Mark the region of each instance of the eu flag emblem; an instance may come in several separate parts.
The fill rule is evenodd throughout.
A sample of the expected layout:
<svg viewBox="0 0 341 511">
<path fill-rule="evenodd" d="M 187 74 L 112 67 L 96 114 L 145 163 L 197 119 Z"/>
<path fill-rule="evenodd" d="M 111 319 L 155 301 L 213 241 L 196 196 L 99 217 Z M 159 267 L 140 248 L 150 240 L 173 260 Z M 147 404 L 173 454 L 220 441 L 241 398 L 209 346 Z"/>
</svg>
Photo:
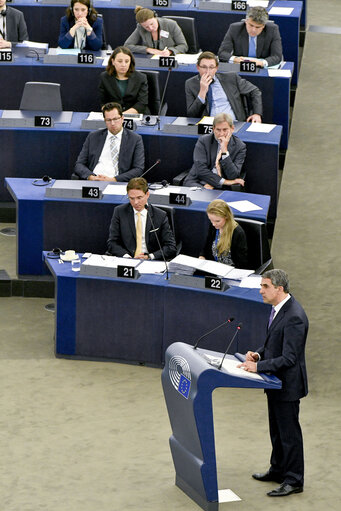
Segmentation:
<svg viewBox="0 0 341 511">
<path fill-rule="evenodd" d="M 183 395 L 187 400 L 188 398 L 190 389 L 191 381 L 182 374 L 181 373 L 178 388 L 179 393 Z"/>
</svg>

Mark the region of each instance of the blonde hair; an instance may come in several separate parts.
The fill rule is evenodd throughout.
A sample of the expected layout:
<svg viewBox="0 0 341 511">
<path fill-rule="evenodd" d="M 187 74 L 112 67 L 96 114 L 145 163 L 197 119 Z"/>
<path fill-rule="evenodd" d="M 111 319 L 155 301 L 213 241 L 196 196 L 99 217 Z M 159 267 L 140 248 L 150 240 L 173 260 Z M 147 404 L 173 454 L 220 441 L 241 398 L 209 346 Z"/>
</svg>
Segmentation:
<svg viewBox="0 0 341 511">
<path fill-rule="evenodd" d="M 230 208 L 226 202 L 220 199 L 216 199 L 209 204 L 206 210 L 207 214 L 212 214 L 220 217 L 225 219 L 225 223 L 220 232 L 219 240 L 217 246 L 217 251 L 219 255 L 229 251 L 231 246 L 231 242 L 233 233 L 238 224 L 234 219 L 233 214 Z"/>
<path fill-rule="evenodd" d="M 135 11 L 136 19 L 137 23 L 142 23 L 150 19 L 155 17 L 155 11 L 152 11 L 151 9 L 143 7 L 138 5 L 139 6 L 136 6 L 134 13 Z"/>
</svg>

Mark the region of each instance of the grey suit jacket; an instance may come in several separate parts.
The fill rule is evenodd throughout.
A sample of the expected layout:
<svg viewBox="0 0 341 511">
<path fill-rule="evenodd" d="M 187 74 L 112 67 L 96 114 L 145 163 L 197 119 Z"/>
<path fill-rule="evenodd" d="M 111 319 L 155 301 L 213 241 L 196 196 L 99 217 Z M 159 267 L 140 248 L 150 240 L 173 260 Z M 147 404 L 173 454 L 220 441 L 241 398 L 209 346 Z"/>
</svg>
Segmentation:
<svg viewBox="0 0 341 511">
<path fill-rule="evenodd" d="M 127 253 L 133 257 L 136 249 L 136 231 L 134 217 L 134 211 L 131 204 L 127 203 L 115 207 L 110 226 L 108 244 L 108 250 L 113 255 L 122 257 Z M 162 254 L 158 244 L 154 229 L 157 229 L 158 237 L 166 259 L 170 259 L 176 256 L 176 246 L 174 237 L 169 225 L 166 213 L 162 210 L 149 204 L 145 233 L 145 239 L 148 253 L 154 255 L 155 259 L 162 259 Z M 149 219 L 151 215 L 153 222 Z"/>
<path fill-rule="evenodd" d="M 119 175 L 116 176 L 116 180 L 120 182 L 128 182 L 131 178 L 140 176 L 143 172 L 145 158 L 142 137 L 138 134 L 129 130 L 123 129 L 122 139 L 120 148 L 119 161 Z M 87 179 L 93 172 L 99 160 L 106 138 L 108 131 L 107 129 L 102 129 L 90 133 L 87 137 L 75 165 L 74 172 L 82 179 Z"/>
<path fill-rule="evenodd" d="M 250 82 L 240 77 L 237 73 L 231 72 L 227 73 L 216 73 L 215 78 L 219 80 L 238 121 L 245 121 L 247 117 L 242 96 L 247 96 L 252 106 L 252 113 L 262 115 L 262 95 L 260 90 Z M 207 95 L 204 105 L 198 97 L 200 86 L 200 76 L 199 74 L 185 81 L 185 86 L 187 113 L 187 117 L 202 117 L 209 114 L 209 108 Z"/>
<path fill-rule="evenodd" d="M 308 388 L 305 355 L 305 347 L 308 330 L 308 319 L 301 305 L 292 296 L 283 306 L 275 317 L 267 333 L 267 337 L 263 346 L 257 350 L 262 359 L 257 363 L 257 372 L 270 372 L 282 380 L 282 390 L 269 390 L 265 391 L 274 399 L 281 401 L 295 401 L 305 396 L 308 392 Z"/>
<path fill-rule="evenodd" d="M 29 39 L 26 23 L 22 12 L 7 5 L 6 10 L 7 11 L 6 18 L 6 40 L 12 42 L 12 43 L 21 42 Z"/>
<path fill-rule="evenodd" d="M 188 46 L 185 38 L 178 24 L 173 20 L 161 17 L 157 18 L 161 33 L 161 30 L 168 32 L 168 37 L 162 36 L 160 33 L 160 44 L 158 49 L 162 50 L 167 47 L 174 55 L 178 53 L 186 53 L 188 50 Z M 126 39 L 124 46 L 128 47 L 133 53 L 146 53 L 147 48 L 153 48 L 153 42 L 151 33 L 146 30 L 138 23 L 137 26 L 133 33 Z"/>
<path fill-rule="evenodd" d="M 195 146 L 193 158 L 194 162 L 192 167 L 184 182 L 184 186 L 194 186 L 205 182 L 218 189 L 222 188 L 220 181 L 221 177 L 213 173 L 212 169 L 215 165 L 218 147 L 218 144 L 213 133 L 199 138 Z M 234 179 L 240 176 L 243 164 L 246 154 L 246 144 L 233 134 L 228 145 L 229 157 L 220 160 L 222 173 L 222 177 L 226 179 Z"/>
<path fill-rule="evenodd" d="M 257 58 L 266 60 L 269 66 L 279 64 L 282 59 L 282 45 L 281 38 L 278 26 L 271 22 L 267 22 L 262 32 L 257 37 L 257 45 L 256 52 Z M 219 59 L 224 62 L 228 62 L 232 55 L 239 56 L 247 56 L 249 49 L 249 36 L 246 29 L 244 20 L 243 22 L 232 23 L 229 28 L 220 46 L 218 53 Z"/>
</svg>

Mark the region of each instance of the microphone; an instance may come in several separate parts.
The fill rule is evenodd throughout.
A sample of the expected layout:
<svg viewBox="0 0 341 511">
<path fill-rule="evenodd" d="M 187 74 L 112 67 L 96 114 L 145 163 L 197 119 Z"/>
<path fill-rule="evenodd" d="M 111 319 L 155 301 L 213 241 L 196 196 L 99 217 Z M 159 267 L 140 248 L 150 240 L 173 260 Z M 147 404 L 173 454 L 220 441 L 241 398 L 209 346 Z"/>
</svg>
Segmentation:
<svg viewBox="0 0 341 511">
<path fill-rule="evenodd" d="M 221 370 L 222 365 L 227 353 L 233 342 L 236 336 L 242 327 L 242 323 L 239 323 L 235 332 L 229 344 L 228 345 L 226 350 L 223 356 L 219 366 L 218 367 L 219 370 Z"/>
<path fill-rule="evenodd" d="M 193 349 L 195 349 L 197 348 L 200 341 L 205 337 L 209 335 L 220 328 L 221 327 L 226 324 L 231 323 L 234 321 L 234 317 L 230 317 L 230 318 L 222 323 L 211 330 L 207 332 L 200 337 L 199 337 L 194 346 Z"/>
<path fill-rule="evenodd" d="M 172 71 L 172 67 L 169 67 L 165 84 L 160 102 L 160 105 L 157 117 L 158 130 L 160 130 L 160 118 L 163 105 L 167 88 L 170 75 L 171 71 Z"/>
<path fill-rule="evenodd" d="M 152 216 L 148 210 L 149 207 L 148 204 L 144 204 L 146 205 L 144 206 L 147 211 L 147 213 L 149 216 L 152 226 L 153 229 L 149 232 L 152 233 L 154 233 L 160 250 L 162 255 L 163 260 L 165 264 L 166 270 L 166 280 L 169 280 L 168 267 L 167 263 L 162 246 L 161 245 L 157 231 L 159 230 L 159 228 L 155 228 L 155 225 L 153 221 Z"/>
<path fill-rule="evenodd" d="M 160 164 L 161 160 L 162 159 L 157 159 L 152 166 L 151 166 L 140 176 L 138 177 L 143 177 L 151 170 L 157 165 Z"/>
</svg>

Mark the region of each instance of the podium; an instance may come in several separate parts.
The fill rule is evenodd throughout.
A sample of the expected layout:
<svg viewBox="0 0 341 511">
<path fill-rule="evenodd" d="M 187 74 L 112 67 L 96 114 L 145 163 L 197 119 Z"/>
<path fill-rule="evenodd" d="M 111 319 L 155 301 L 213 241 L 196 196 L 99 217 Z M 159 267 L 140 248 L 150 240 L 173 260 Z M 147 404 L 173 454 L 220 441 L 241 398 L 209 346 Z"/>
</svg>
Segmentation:
<svg viewBox="0 0 341 511">
<path fill-rule="evenodd" d="M 215 388 L 221 387 L 267 389 L 281 389 L 281 382 L 278 378 L 260 373 L 260 378 L 255 380 L 252 374 L 239 369 L 232 370 L 240 360 L 230 354 L 226 356 L 227 365 L 231 364 L 231 371 L 223 366 L 221 369 L 211 364 L 216 361 L 208 360 L 209 357 L 215 358 L 218 364 L 224 354 L 199 348 L 195 350 L 188 344 L 177 342 L 168 347 L 165 356 L 165 366 L 162 373 L 162 384 L 172 430 L 172 435 L 169 441 L 176 474 L 176 484 L 205 511 L 217 511 L 219 507 L 215 448 L 212 397 L 212 393 Z"/>
</svg>

